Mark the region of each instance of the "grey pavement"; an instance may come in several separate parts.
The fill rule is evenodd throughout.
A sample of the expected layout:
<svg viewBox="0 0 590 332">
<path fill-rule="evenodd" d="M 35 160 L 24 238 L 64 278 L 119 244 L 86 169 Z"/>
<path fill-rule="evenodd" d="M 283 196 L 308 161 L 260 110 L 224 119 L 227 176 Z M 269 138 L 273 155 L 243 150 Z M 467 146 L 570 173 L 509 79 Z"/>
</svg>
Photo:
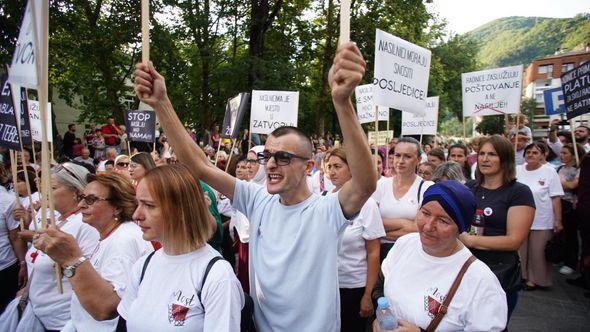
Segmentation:
<svg viewBox="0 0 590 332">
<path fill-rule="evenodd" d="M 573 278 L 562 276 L 557 272 L 558 268 L 554 267 L 553 271 L 554 275 L 554 286 L 548 289 L 539 289 L 532 291 L 521 291 L 516 308 L 509 323 L 509 331 L 581 331 L 590 332 L 590 299 L 584 296 L 584 293 L 589 291 L 566 283 L 566 278 Z"/>
</svg>

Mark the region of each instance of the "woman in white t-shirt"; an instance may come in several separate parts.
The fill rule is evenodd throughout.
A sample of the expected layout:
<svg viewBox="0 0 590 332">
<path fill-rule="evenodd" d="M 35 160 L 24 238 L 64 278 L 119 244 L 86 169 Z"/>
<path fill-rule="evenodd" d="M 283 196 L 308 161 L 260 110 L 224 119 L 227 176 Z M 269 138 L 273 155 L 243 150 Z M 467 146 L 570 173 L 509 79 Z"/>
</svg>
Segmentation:
<svg viewBox="0 0 590 332">
<path fill-rule="evenodd" d="M 374 310 L 371 298 L 371 292 L 376 281 L 380 266 L 379 255 L 380 245 L 379 238 L 384 237 L 385 233 L 377 204 L 373 199 L 369 198 L 361 210 L 358 216 L 351 221 L 342 234 L 338 254 L 338 275 L 340 291 L 340 305 L 341 331 L 364 331 L 367 323 L 367 318 L 373 315 Z M 342 187 L 347 182 L 352 178 L 347 162 L 347 157 L 344 150 L 339 148 L 333 148 L 327 155 L 327 170 L 330 178 L 335 187 L 330 193 L 337 193 Z"/>
<path fill-rule="evenodd" d="M 117 306 L 126 289 L 131 267 L 140 257 L 152 251 L 151 244 L 143 239 L 139 226 L 131 221 L 136 206 L 134 189 L 130 181 L 120 174 L 108 173 L 100 175 L 88 175 L 88 183 L 83 194 L 79 194 L 79 206 L 83 221 L 96 229 L 100 235 L 100 239 L 89 256 L 85 256 L 73 236 L 51 228 L 34 241 L 35 246 L 47 254 L 57 263 L 65 268 L 64 273 L 72 285 L 74 290 L 71 300 L 71 319 L 61 331 L 114 331 L 117 325 Z"/>
<path fill-rule="evenodd" d="M 45 253 L 39 249 L 45 247 L 50 240 L 43 230 L 33 236 L 33 244 L 28 250 L 25 258 L 27 263 L 29 278 L 28 292 L 29 298 L 26 310 L 31 310 L 46 330 L 61 330 L 70 319 L 70 303 L 73 292 L 72 285 L 67 277 L 63 274 L 61 281 L 63 288 L 63 293 L 59 293 L 55 270 L 55 262 Z M 53 200 L 55 209 L 61 216 L 55 220 L 55 226 L 51 226 L 51 232 L 56 232 L 63 236 L 73 236 L 83 256 L 89 256 L 98 243 L 99 235 L 96 229 L 84 223 L 79 209 L 77 195 L 82 193 L 87 183 L 86 177 L 89 173 L 85 167 L 67 162 L 55 167 L 52 171 L 51 184 L 53 188 Z M 26 323 L 22 319 L 21 324 Z"/>
<path fill-rule="evenodd" d="M 205 281 L 201 285 L 207 266 L 220 254 L 206 243 L 213 231 L 203 193 L 198 182 L 185 165 L 165 165 L 149 171 L 138 185 L 136 197 L 138 206 L 132 218 L 138 222 L 145 240 L 158 240 L 162 245 L 162 249 L 138 260 L 131 269 L 129 282 L 117 310 L 125 322 L 128 331 L 238 331 L 240 327 L 240 312 L 244 302 L 243 291 L 228 262 L 221 260 L 212 265 Z"/>
<path fill-rule="evenodd" d="M 454 180 L 439 182 L 425 191 L 423 203 L 416 217 L 418 232 L 405 235 L 399 238 L 382 263 L 381 272 L 373 294 L 374 299 L 383 296 L 388 299 L 393 313 L 400 326 L 399 331 L 501 331 L 505 328 L 507 320 L 507 305 L 504 292 L 498 280 L 487 265 L 473 256 L 469 249 L 459 241 L 459 234 L 466 231 L 475 212 L 475 198 L 467 187 Z M 463 268 L 467 269 L 453 295 L 449 295 L 451 286 Z M 437 326 L 431 325 L 444 303 L 448 309 Z M 380 331 L 379 325 L 374 323 L 374 331 Z"/>
<path fill-rule="evenodd" d="M 404 137 L 399 139 L 393 154 L 393 162 L 396 175 L 390 178 L 384 178 L 378 182 L 376 190 L 372 196 L 378 204 L 381 216 L 386 233 L 386 238 L 381 240 L 381 261 L 386 256 L 396 239 L 403 235 L 417 231 L 415 219 L 423 194 L 426 190 L 433 182 L 424 180 L 416 174 L 417 168 L 421 159 L 421 152 L 420 143 L 415 139 L 408 137 Z"/>
<path fill-rule="evenodd" d="M 564 194 L 560 179 L 554 167 L 544 162 L 544 158 L 547 147 L 544 143 L 534 142 L 524 148 L 525 164 L 517 167 L 517 180 L 530 188 L 535 202 L 536 209 L 530 233 L 520 247 L 519 252 L 522 268 L 522 277 L 526 280 L 525 289 L 532 290 L 538 286 L 548 287 L 553 285 L 551 264 L 546 261 L 544 252 L 547 242 L 552 238 L 554 233 L 558 233 L 563 229 L 561 207 L 561 198 Z"/>
</svg>

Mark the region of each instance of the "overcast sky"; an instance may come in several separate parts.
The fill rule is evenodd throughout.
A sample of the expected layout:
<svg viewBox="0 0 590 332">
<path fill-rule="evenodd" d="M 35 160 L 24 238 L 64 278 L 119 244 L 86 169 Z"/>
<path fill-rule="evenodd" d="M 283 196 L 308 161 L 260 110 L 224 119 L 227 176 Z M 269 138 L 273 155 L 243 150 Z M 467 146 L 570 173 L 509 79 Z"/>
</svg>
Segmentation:
<svg viewBox="0 0 590 332">
<path fill-rule="evenodd" d="M 567 18 L 572 17 L 579 13 L 590 13 L 590 0 L 479 0 L 434 0 L 432 7 L 434 11 L 439 13 L 440 17 L 447 19 L 449 32 L 463 33 L 469 31 L 497 18 L 512 16 L 529 16 L 548 17 Z"/>
</svg>

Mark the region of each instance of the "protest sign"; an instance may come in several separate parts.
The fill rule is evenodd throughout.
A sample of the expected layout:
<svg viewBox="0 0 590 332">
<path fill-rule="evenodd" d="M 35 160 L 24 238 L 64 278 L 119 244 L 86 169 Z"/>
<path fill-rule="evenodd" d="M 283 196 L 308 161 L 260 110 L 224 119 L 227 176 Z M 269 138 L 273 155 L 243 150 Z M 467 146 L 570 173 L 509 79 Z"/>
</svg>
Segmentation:
<svg viewBox="0 0 590 332">
<path fill-rule="evenodd" d="M 13 98 L 13 103 L 18 103 L 14 106 L 15 114 L 20 114 L 20 117 L 17 117 L 17 122 L 20 127 L 21 144 L 26 145 L 32 145 L 32 140 L 30 128 L 30 123 L 27 100 L 27 90 L 23 87 L 13 84 L 11 84 L 11 93 L 18 96 L 17 98 Z"/>
<path fill-rule="evenodd" d="M 545 115 L 555 115 L 567 112 L 566 111 L 564 100 L 563 92 L 561 86 L 556 88 L 548 89 L 543 91 L 544 102 L 545 108 Z"/>
<path fill-rule="evenodd" d="M 278 127 L 285 126 L 297 126 L 298 104 L 299 92 L 285 91 L 271 91 L 253 90 L 252 93 L 250 128 L 250 133 L 268 134 Z"/>
<path fill-rule="evenodd" d="M 156 120 L 156 116 L 153 111 L 137 110 L 125 110 L 125 125 L 129 141 L 154 143 L 156 139 L 155 134 Z"/>
<path fill-rule="evenodd" d="M 387 141 L 392 139 L 393 137 L 393 132 L 394 131 L 391 130 L 387 131 L 382 131 L 376 132 L 372 131 L 368 133 L 368 140 L 369 144 L 373 144 L 377 143 L 378 146 L 382 146 L 387 144 Z M 377 137 L 377 142 L 374 141 Z"/>
<path fill-rule="evenodd" d="M 10 86 L 8 82 L 8 75 L 4 74 L 1 78 L 0 85 L 1 88 L 0 93 L 0 145 L 8 148 L 14 150 L 20 149 L 20 141 L 17 128 L 17 122 Z"/>
<path fill-rule="evenodd" d="M 27 88 L 38 89 L 39 81 L 37 71 L 37 62 L 40 58 L 36 53 L 43 54 L 41 47 L 42 43 L 36 43 L 42 37 L 42 0 L 29 0 L 26 7 L 14 53 L 12 60 L 10 72 L 9 82 L 15 84 L 23 86 Z"/>
<path fill-rule="evenodd" d="M 462 74 L 462 87 L 463 117 L 519 113 L 520 109 L 523 65 L 499 68 Z"/>
<path fill-rule="evenodd" d="M 355 90 L 355 96 L 357 108 L 357 114 L 359 121 L 361 124 L 375 121 L 375 112 L 373 98 L 373 84 L 358 85 Z M 386 107 L 378 106 L 378 121 L 387 121 L 389 117 L 389 109 Z"/>
<path fill-rule="evenodd" d="M 221 133 L 221 138 L 234 138 L 238 135 L 241 124 L 248 105 L 250 97 L 250 93 L 241 93 L 234 97 L 229 100 L 226 106 L 226 110 Z"/>
<path fill-rule="evenodd" d="M 590 112 L 590 62 L 586 62 L 577 67 L 565 73 L 561 76 L 561 80 L 565 104 L 567 111 L 567 116 L 568 120 L 580 115 Z"/>
<path fill-rule="evenodd" d="M 402 112 L 402 119 L 401 132 L 402 136 L 407 135 L 437 135 L 438 116 L 439 96 L 427 97 L 426 110 L 425 115 L 421 117 L 408 112 Z"/>
<path fill-rule="evenodd" d="M 375 104 L 416 114 L 423 115 L 426 103 L 431 57 L 431 52 L 428 50 L 385 32 L 377 29 L 376 33 L 374 77 L 373 83 L 374 87 L 373 95 Z"/>
<path fill-rule="evenodd" d="M 36 141 L 41 142 L 42 141 L 41 130 L 41 117 L 39 105 L 39 102 L 34 100 L 28 100 L 29 112 L 30 126 L 32 139 Z M 52 142 L 53 137 L 52 133 L 51 112 L 51 105 L 49 102 L 47 105 L 47 114 L 46 125 L 48 130 L 47 137 L 49 142 Z"/>
</svg>

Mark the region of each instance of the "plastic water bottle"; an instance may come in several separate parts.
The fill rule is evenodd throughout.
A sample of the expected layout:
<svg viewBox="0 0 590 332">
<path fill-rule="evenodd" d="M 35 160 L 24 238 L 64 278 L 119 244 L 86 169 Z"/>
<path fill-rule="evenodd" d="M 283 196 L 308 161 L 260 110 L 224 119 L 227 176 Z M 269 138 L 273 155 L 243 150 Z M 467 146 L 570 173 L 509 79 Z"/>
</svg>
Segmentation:
<svg viewBox="0 0 590 332">
<path fill-rule="evenodd" d="M 391 310 L 390 305 L 388 299 L 384 297 L 380 297 L 377 302 L 378 304 L 376 312 L 376 317 L 381 331 L 392 331 L 398 327 L 397 321 L 392 311 Z"/>
<path fill-rule="evenodd" d="M 470 232 L 471 235 L 474 235 L 483 236 L 484 234 L 485 221 L 484 214 L 483 210 L 479 209 L 477 209 L 475 213 L 474 217 L 471 223 Z"/>
</svg>

